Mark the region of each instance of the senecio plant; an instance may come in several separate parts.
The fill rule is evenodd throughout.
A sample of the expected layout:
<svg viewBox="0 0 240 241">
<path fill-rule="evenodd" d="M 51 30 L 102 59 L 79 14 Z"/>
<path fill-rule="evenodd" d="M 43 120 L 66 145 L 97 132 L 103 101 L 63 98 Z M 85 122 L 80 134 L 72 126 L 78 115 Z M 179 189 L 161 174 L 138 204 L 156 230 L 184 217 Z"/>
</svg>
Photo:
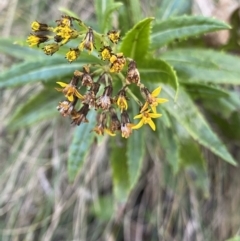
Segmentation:
<svg viewBox="0 0 240 241">
<path fill-rule="evenodd" d="M 69 83 L 57 82 L 61 87 L 56 89 L 64 94 L 66 98 L 56 107 L 63 117 L 69 116 L 74 124 L 79 125 L 83 122 L 89 122 L 87 115 L 89 111 L 97 111 L 97 124 L 93 131 L 100 135 L 106 133 L 111 136 L 115 136 L 117 131 L 121 131 L 122 137 L 127 138 L 131 135 L 133 130 L 141 128 L 144 124 L 148 124 L 155 132 L 156 126 L 152 119 L 161 117 L 161 113 L 157 113 L 157 106 L 169 100 L 162 98 L 157 98 L 161 91 L 161 85 L 151 92 L 141 81 L 140 74 L 134 59 L 125 56 L 120 52 L 116 52 L 120 38 L 120 31 L 116 30 L 109 30 L 106 35 L 98 33 L 91 28 L 86 26 L 80 19 L 64 15 L 60 20 L 56 20 L 57 27 L 48 26 L 47 24 L 34 21 L 31 26 L 33 33 L 26 39 L 30 46 L 45 44 L 42 49 L 46 55 L 53 55 L 63 46 L 73 39 L 79 38 L 80 42 L 76 48 L 71 48 L 66 54 L 65 58 L 71 63 L 81 57 L 82 52 L 87 50 L 90 55 L 95 49 L 99 52 L 100 63 L 92 64 L 88 64 L 83 67 L 82 71 L 75 70 Z M 139 112 L 133 119 L 141 119 L 136 125 L 130 121 L 129 112 L 128 101 L 131 97 L 139 106 Z M 144 98 L 144 103 L 131 91 L 131 87 L 135 85 L 138 89 Z M 113 83 L 115 80 L 113 75 L 117 75 L 122 82 L 120 86 Z M 96 38 L 100 39 L 100 49 L 96 48 L 95 43 Z M 74 22 L 80 27 L 80 31 L 74 28 Z M 49 41 L 53 41 L 52 43 L 44 44 Z M 120 113 L 120 120 L 119 118 L 117 109 Z"/>
</svg>

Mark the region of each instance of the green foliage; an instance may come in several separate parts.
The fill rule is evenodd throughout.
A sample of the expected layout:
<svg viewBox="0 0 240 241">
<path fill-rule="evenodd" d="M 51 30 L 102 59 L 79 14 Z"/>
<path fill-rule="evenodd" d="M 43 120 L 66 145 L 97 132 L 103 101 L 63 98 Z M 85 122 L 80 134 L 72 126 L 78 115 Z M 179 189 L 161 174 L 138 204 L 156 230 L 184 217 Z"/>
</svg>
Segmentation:
<svg viewBox="0 0 240 241">
<path fill-rule="evenodd" d="M 179 77 L 185 82 L 191 82 L 191 84 L 197 83 L 201 82 L 209 85 L 210 83 L 217 84 L 227 84 L 240 85 L 239 73 L 240 75 L 240 65 L 238 57 L 227 54 L 223 52 L 219 52 L 211 50 L 197 49 L 176 49 L 174 50 L 168 51 L 162 55 L 165 60 L 172 65 L 177 72 Z"/>
<path fill-rule="evenodd" d="M 112 21 L 112 13 L 120 8 L 123 4 L 120 2 L 115 2 L 112 0 L 103 0 L 101 1 L 95 0 L 95 6 L 96 14 L 99 26 L 99 30 L 104 33 L 112 29 L 111 23 Z"/>
<path fill-rule="evenodd" d="M 170 43 L 175 41 L 184 40 L 190 37 L 194 37 L 199 35 L 205 33 L 211 32 L 224 29 L 229 29 L 230 26 L 218 20 L 204 17 L 202 16 L 180 16 L 182 17 L 177 17 L 170 19 L 165 20 L 154 25 L 152 31 L 151 40 L 152 44 L 151 45 L 152 49 L 156 49 L 164 46 Z"/>
<path fill-rule="evenodd" d="M 150 25 L 153 19 L 154 18 L 146 18 L 137 24 L 128 32 L 126 34 L 123 39 L 123 40 L 120 51 L 123 52 L 124 55 L 133 59 L 138 63 L 139 62 L 145 57 L 148 52 L 149 44 Z"/>
<path fill-rule="evenodd" d="M 157 127 L 156 132 L 151 132 L 145 124 L 140 131 L 134 131 L 128 139 L 119 141 L 119 136 L 110 137 L 109 160 L 112 176 L 113 192 L 114 198 L 110 197 L 99 201 L 100 209 L 92 208 L 92 214 L 102 217 L 104 221 L 108 219 L 112 211 L 112 198 L 115 202 L 126 204 L 130 194 L 138 185 L 138 181 L 141 175 L 145 157 L 153 154 L 153 149 L 163 153 L 163 158 L 174 177 L 181 173 L 186 173 L 187 179 L 203 192 L 206 198 L 209 194 L 209 180 L 207 176 L 207 161 L 200 148 L 207 149 L 222 160 L 236 167 L 237 162 L 228 149 L 227 141 L 233 140 L 238 141 L 240 136 L 239 129 L 240 122 L 239 113 L 239 90 L 235 92 L 234 87 L 240 85 L 240 63 L 239 58 L 221 50 L 198 49 L 189 42 L 189 47 L 178 47 L 178 41 L 185 41 L 189 38 L 199 36 L 207 33 L 230 28 L 227 24 L 218 20 L 201 16 L 178 16 L 190 9 L 191 1 L 163 0 L 160 9 L 156 14 L 157 18 L 150 17 L 140 20 L 142 13 L 139 1 L 120 1 L 95 0 L 95 6 L 98 29 L 97 39 L 101 43 L 101 34 L 113 29 L 111 25 L 113 13 L 119 10 L 119 27 L 124 34 L 120 48 L 114 47 L 126 57 L 135 60 L 143 83 L 152 91 L 158 86 L 162 86 L 161 98 L 166 98 L 170 101 L 157 109 L 164 116 L 154 121 Z M 55 82 L 68 80 L 75 70 L 82 70 L 83 66 L 90 63 L 97 67 L 103 64 L 98 57 L 99 53 L 95 51 L 91 54 L 83 52 L 76 62 L 69 64 L 61 51 L 51 56 L 46 56 L 36 48 L 30 48 L 20 44 L 13 44 L 13 39 L 0 39 L 0 52 L 20 60 L 0 74 L 0 86 L 2 90 L 13 88 L 20 88 L 28 85 L 33 87 L 37 84 L 42 86 L 29 100 L 23 100 L 13 112 L 7 126 L 13 131 L 17 131 L 22 128 L 26 128 L 43 121 L 50 121 L 57 116 L 56 106 L 59 100 L 58 92 L 54 90 Z M 93 111 L 88 113 L 89 123 L 75 127 L 71 143 L 66 143 L 69 147 L 67 166 L 69 182 L 73 182 L 82 169 L 85 160 L 96 138 L 92 130 L 96 124 L 96 115 Z M 139 112 L 139 106 L 132 104 L 130 110 L 130 119 Z M 73 12 L 63 8 L 62 11 L 76 17 Z M 131 26 L 136 24 L 125 32 L 126 26 Z M 106 217 L 103 211 L 106 207 L 107 211 Z M 132 12 L 133 17 L 128 23 Z M 229 240 L 239 240 L 235 238 Z"/>
<path fill-rule="evenodd" d="M 95 124 L 95 123 L 91 121 L 92 122 L 86 123 L 88 124 L 85 123 L 79 126 L 74 133 L 73 138 L 73 140 L 69 148 L 68 163 L 68 173 L 69 181 L 73 181 L 80 170 L 83 163 L 87 155 L 88 154 L 94 138 L 94 135 L 89 135 Z M 91 120 L 95 118 L 96 117 L 94 112 L 90 112 L 88 118 Z"/>
</svg>

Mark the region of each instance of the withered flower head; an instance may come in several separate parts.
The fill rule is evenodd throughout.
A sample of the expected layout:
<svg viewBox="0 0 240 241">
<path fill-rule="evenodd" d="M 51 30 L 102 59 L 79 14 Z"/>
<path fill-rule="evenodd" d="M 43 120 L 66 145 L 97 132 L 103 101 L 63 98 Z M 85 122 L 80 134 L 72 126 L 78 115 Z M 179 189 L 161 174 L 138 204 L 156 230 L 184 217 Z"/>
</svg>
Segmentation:
<svg viewBox="0 0 240 241">
<path fill-rule="evenodd" d="M 90 74 L 90 71 L 89 66 L 84 66 L 83 69 L 82 81 L 81 79 L 82 83 L 82 85 L 85 86 L 92 86 L 93 82 L 92 78 Z"/>
<path fill-rule="evenodd" d="M 71 113 L 72 121 L 73 124 L 79 125 L 83 122 L 87 123 L 88 121 L 86 117 L 89 111 L 89 106 L 86 104 L 84 104 L 79 111 L 74 111 Z"/>
<path fill-rule="evenodd" d="M 122 137 L 127 138 L 132 134 L 132 127 L 135 125 L 131 123 L 130 120 L 130 119 L 127 112 L 124 110 L 121 114 L 121 127 Z"/>
<path fill-rule="evenodd" d="M 97 82 L 93 82 L 91 86 L 90 91 L 91 91 L 96 95 L 98 93 L 100 86 L 101 85 Z"/>
<path fill-rule="evenodd" d="M 93 31 L 90 27 L 89 29 L 85 36 L 84 40 L 80 43 L 79 48 L 82 52 L 84 48 L 87 50 L 89 50 L 89 54 L 93 51 L 94 45 L 94 36 Z"/>
<path fill-rule="evenodd" d="M 116 133 L 114 132 L 120 130 L 121 126 L 121 124 L 118 118 L 116 111 L 113 107 L 110 107 L 109 110 L 111 118 L 110 119 L 110 126 L 109 128 L 112 133 Z"/>
<path fill-rule="evenodd" d="M 106 128 L 107 117 L 105 112 L 102 112 L 98 117 L 97 126 L 91 131 L 95 131 L 98 135 L 104 135 L 104 131 Z"/>
<path fill-rule="evenodd" d="M 100 96 L 97 103 L 99 107 L 100 106 L 102 109 L 106 110 L 110 108 L 109 107 L 111 106 L 111 99 L 113 88 L 110 84 L 108 87 L 107 85 L 104 89 L 104 92 L 102 96 Z"/>
<path fill-rule="evenodd" d="M 128 84 L 133 83 L 134 83 L 138 85 L 140 84 L 140 75 L 138 70 L 136 66 L 136 62 L 132 60 L 129 62 L 127 74 L 126 81 Z"/>
<path fill-rule="evenodd" d="M 66 116 L 67 116 L 71 115 L 72 111 L 73 111 L 74 107 L 72 103 L 68 101 L 62 101 L 64 102 L 59 102 L 59 106 L 58 104 L 57 109 L 59 111 L 61 115 L 65 117 Z"/>
</svg>

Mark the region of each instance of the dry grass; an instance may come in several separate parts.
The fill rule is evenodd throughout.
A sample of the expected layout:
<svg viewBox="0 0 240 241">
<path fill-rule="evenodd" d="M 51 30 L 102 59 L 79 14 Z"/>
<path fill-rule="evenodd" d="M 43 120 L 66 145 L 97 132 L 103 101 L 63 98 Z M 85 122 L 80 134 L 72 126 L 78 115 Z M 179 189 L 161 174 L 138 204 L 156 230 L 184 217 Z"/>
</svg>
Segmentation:
<svg viewBox="0 0 240 241">
<path fill-rule="evenodd" d="M 69 184 L 67 180 L 66 165 L 68 144 L 71 140 L 71 133 L 60 118 L 45 122 L 13 133 L 5 128 L 8 119 L 18 103 L 33 95 L 35 90 L 42 87 L 37 85 L 7 90 L 0 90 L 0 114 L 0 151 L 1 159 L 0 166 L 1 170 L 0 187 L 0 232 L 2 241 L 33 240 L 56 241 L 75 240 L 87 241 L 102 240 L 118 240 L 133 241 L 150 240 L 183 241 L 224 240 L 240 232 L 240 181 L 239 170 L 223 163 L 206 151 L 205 155 L 208 160 L 208 166 L 210 182 L 208 198 L 194 184 L 194 177 L 187 172 L 182 172 L 176 176 L 172 176 L 162 159 L 160 150 L 156 149 L 145 161 L 145 166 L 137 187 L 131 195 L 126 206 L 115 206 L 112 213 L 110 205 L 104 206 L 106 210 L 101 210 L 101 202 L 104 196 L 111 204 L 112 185 L 111 180 L 111 173 L 108 162 L 108 140 L 106 139 L 99 145 L 94 146 L 78 178 L 74 184 Z M 0 5 L 1 18 L 0 16 L 1 35 L 5 37 L 12 36 L 27 36 L 29 25 L 32 20 L 58 19 L 61 13 L 57 10 L 57 6 L 65 7 L 73 10 L 80 15 L 83 20 L 88 20 L 94 17 L 93 1 L 54 0 L 52 4 L 47 4 L 48 1 L 32 0 L 25 1 L 15 0 L 5 1 L 1 0 Z M 1 69 L 10 63 L 11 59 L 1 56 Z M 240 156 L 237 148 L 236 155 Z"/>
</svg>

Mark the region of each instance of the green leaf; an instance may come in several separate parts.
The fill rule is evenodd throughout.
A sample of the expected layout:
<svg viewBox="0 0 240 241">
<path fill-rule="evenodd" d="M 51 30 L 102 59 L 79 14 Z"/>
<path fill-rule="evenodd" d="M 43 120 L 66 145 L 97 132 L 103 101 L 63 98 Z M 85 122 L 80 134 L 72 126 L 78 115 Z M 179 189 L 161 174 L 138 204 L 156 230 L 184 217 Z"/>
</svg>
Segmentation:
<svg viewBox="0 0 240 241">
<path fill-rule="evenodd" d="M 195 98 L 202 98 L 206 99 L 207 98 L 212 100 L 213 99 L 219 98 L 222 97 L 227 97 L 229 96 L 229 92 L 217 86 L 213 86 L 209 84 L 199 83 L 196 82 L 192 83 L 191 81 L 191 83 L 183 81 L 180 80 L 181 83 L 185 88 L 189 94 Z"/>
<path fill-rule="evenodd" d="M 148 51 L 149 45 L 150 25 L 152 21 L 155 18 L 146 18 L 135 25 L 131 30 L 127 32 L 123 39 L 121 46 L 120 51 L 123 52 L 124 56 L 129 57 L 133 59 L 138 63 L 144 58 Z"/>
<path fill-rule="evenodd" d="M 131 17 L 133 21 L 133 23 L 137 23 L 138 22 L 142 19 L 142 15 L 141 4 L 139 0 L 130 0 L 132 1 L 128 1 L 130 9 L 131 15 L 132 13 Z"/>
<path fill-rule="evenodd" d="M 159 120 L 161 121 L 157 121 L 157 132 L 160 140 L 160 144 L 165 153 L 167 162 L 169 163 L 172 169 L 174 175 L 178 173 L 180 167 L 179 154 L 179 145 L 176 134 L 172 130 L 172 128 L 168 128 L 163 124 L 161 120 L 164 116 L 163 114 L 163 117 Z M 167 114 L 166 112 L 165 115 Z"/>
<path fill-rule="evenodd" d="M 91 132 L 91 131 L 94 127 L 96 123 L 95 124 L 96 113 L 93 111 L 89 111 L 87 118 L 89 121 L 89 123 L 81 123 L 81 125 L 75 127 L 76 129 L 73 136 L 73 140 L 69 148 L 68 161 L 68 177 L 70 182 L 74 181 L 75 178 L 80 170 L 87 155 L 89 152 L 91 144 L 92 145 L 94 138 L 94 134 L 89 133 Z"/>
<path fill-rule="evenodd" d="M 236 91 L 228 91 L 228 96 L 217 99 L 210 99 L 212 100 L 204 99 L 202 100 L 205 108 L 211 111 L 212 112 L 217 113 L 217 115 L 221 114 L 223 117 L 227 119 L 230 118 L 231 114 L 234 112 L 239 112 L 240 110 L 240 104 L 239 93 Z M 218 106 L 218 108 L 215 107 Z"/>
<path fill-rule="evenodd" d="M 111 30 L 112 28 L 112 22 L 111 15 L 112 13 L 123 5 L 121 2 L 114 2 L 111 0 L 95 0 L 95 6 L 97 18 L 101 32 L 105 32 L 107 30 Z"/>
<path fill-rule="evenodd" d="M 141 173 L 144 158 L 145 152 L 145 140 L 146 138 L 144 129 L 140 130 L 142 131 L 133 131 L 132 135 L 128 138 L 127 145 L 127 159 L 128 169 L 130 188 L 134 188 L 135 184 L 136 184 Z M 138 108 L 136 104 L 135 103 L 134 105 L 132 100 L 131 102 L 133 109 L 133 113 L 138 113 Z"/>
<path fill-rule="evenodd" d="M 179 77 L 186 82 L 198 82 L 220 84 L 233 84 L 240 85 L 240 80 L 239 76 L 240 74 L 240 64 L 239 57 L 234 56 L 227 54 L 223 52 L 219 52 L 211 50 L 197 49 L 175 49 L 177 50 L 168 51 L 161 56 L 165 60 L 172 65 L 177 72 Z"/>
<path fill-rule="evenodd" d="M 225 29 L 230 29 L 230 26 L 223 22 L 216 19 L 203 17 L 204 16 L 182 16 L 180 17 L 175 17 L 171 19 L 168 19 L 154 25 L 152 29 L 151 41 L 151 45 L 152 49 L 160 48 L 176 40 L 186 39 L 190 37 L 194 37 L 198 35 L 215 31 Z"/>
<path fill-rule="evenodd" d="M 227 162 L 233 165 L 237 165 L 235 161 L 229 152 L 224 144 L 213 131 L 189 96 L 182 88 L 179 88 L 179 93 L 178 98 L 176 103 L 170 101 L 164 105 L 164 106 L 171 115 L 176 118 L 176 119 L 187 131 L 194 139 L 220 157 Z M 164 98 L 173 99 L 173 90 L 169 87 L 165 85 L 163 95 L 167 94 L 168 96 Z"/>
<path fill-rule="evenodd" d="M 126 145 L 127 141 L 123 140 L 121 144 L 121 145 L 117 146 L 113 141 L 112 144 L 112 149 L 111 153 L 110 160 L 112 171 L 113 182 L 114 196 L 116 201 L 119 202 L 126 202 L 130 191 L 130 186 L 128 172 L 128 168 L 127 157 L 126 152 L 127 154 L 127 149 Z"/>
<path fill-rule="evenodd" d="M 106 222 L 108 222 L 111 218 L 114 211 L 114 207 L 113 196 L 111 195 L 107 195 L 94 200 L 95 201 L 90 207 L 90 212 L 100 220 Z"/>
<path fill-rule="evenodd" d="M 59 94 L 54 89 L 50 90 L 48 89 L 44 89 L 35 95 L 25 103 L 21 104 L 17 109 L 14 114 L 8 122 L 8 127 L 11 131 L 25 127 L 47 119 L 51 119 L 54 117 L 59 115 L 58 110 L 57 112 L 56 107 L 58 103 Z"/>
<path fill-rule="evenodd" d="M 19 64 L 15 65 L 11 68 L 0 75 L 0 88 L 7 87 L 14 87 L 23 85 L 29 83 L 35 83 L 41 81 L 48 81 L 52 79 L 60 80 L 68 75 L 72 75 L 75 70 L 79 70 L 84 64 L 93 62 L 96 63 L 100 61 L 94 56 L 84 56 L 84 54 L 80 60 L 71 64 L 67 62 L 65 58 L 49 57 L 49 59 L 42 59 L 38 61 L 34 62 L 26 62 Z"/>
<path fill-rule="evenodd" d="M 186 172 L 187 177 L 189 181 L 189 185 L 194 184 L 195 187 L 200 188 L 203 192 L 205 197 L 209 197 L 209 178 L 208 180 L 206 161 L 204 160 L 199 147 L 197 143 L 195 142 L 190 138 L 184 138 L 180 140 L 180 165 L 183 167 Z"/>
<path fill-rule="evenodd" d="M 144 59 L 143 61 L 139 62 L 138 66 L 140 74 L 141 74 L 141 80 L 144 84 L 145 82 L 154 83 L 165 83 L 171 85 L 177 93 L 178 87 L 178 80 L 175 72 L 171 66 L 166 62 L 164 60 L 156 59 Z"/>
<path fill-rule="evenodd" d="M 156 14 L 156 19 L 162 19 L 160 20 L 166 19 L 170 17 L 178 15 L 182 15 L 185 13 L 186 13 L 190 12 L 192 3 L 192 0 L 162 0 L 160 5 Z"/>
<path fill-rule="evenodd" d="M 12 39 L 0 39 L 0 52 L 17 58 L 20 59 L 35 61 L 41 59 L 46 58 L 46 55 L 42 54 L 44 53 L 38 50 L 40 49 L 35 49 L 28 46 L 22 46 L 24 45 L 23 41 L 17 40 L 15 40 L 11 38 Z"/>
</svg>

